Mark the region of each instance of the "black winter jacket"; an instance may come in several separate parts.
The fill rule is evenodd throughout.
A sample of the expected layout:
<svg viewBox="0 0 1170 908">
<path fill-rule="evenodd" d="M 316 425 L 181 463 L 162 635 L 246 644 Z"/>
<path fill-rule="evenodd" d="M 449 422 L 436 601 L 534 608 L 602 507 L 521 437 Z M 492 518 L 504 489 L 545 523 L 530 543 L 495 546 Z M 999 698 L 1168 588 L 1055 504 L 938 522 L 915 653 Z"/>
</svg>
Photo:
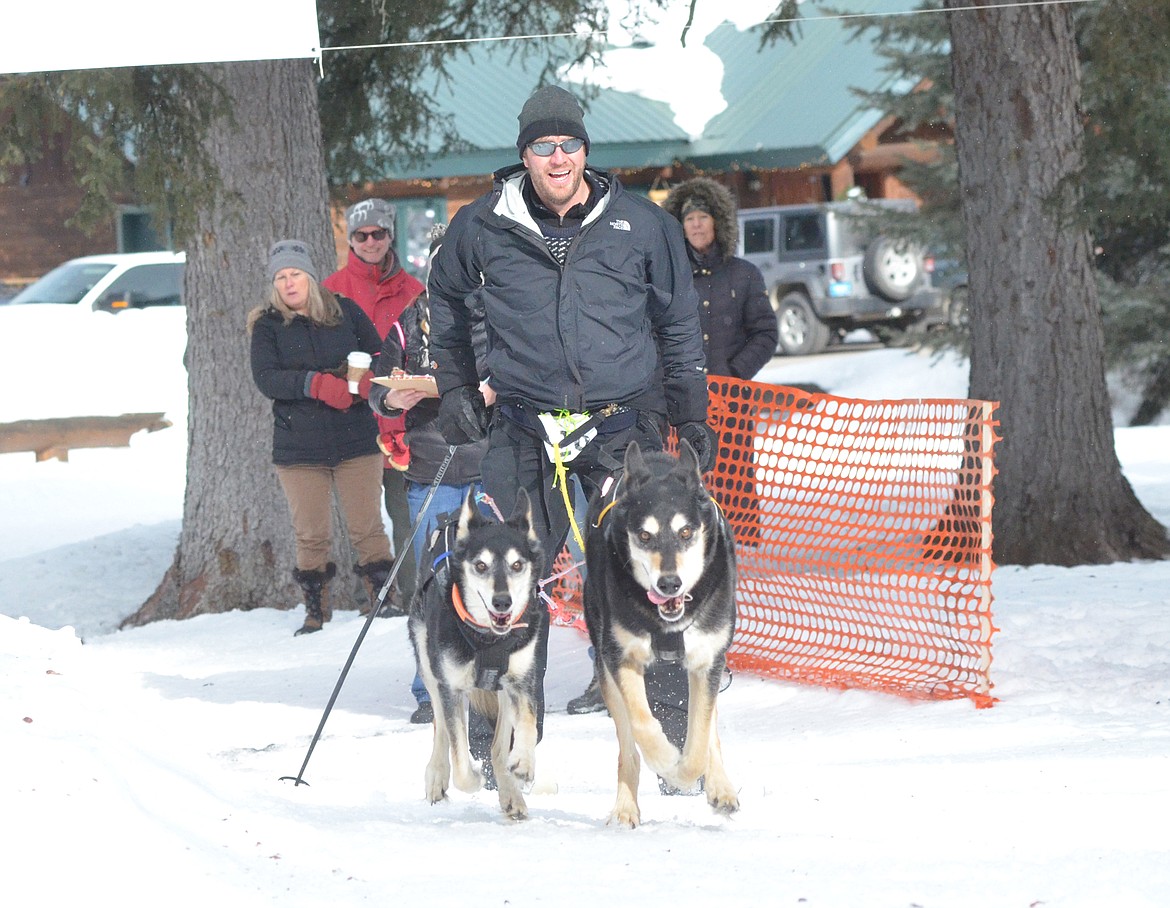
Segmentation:
<svg viewBox="0 0 1170 908">
<path fill-rule="evenodd" d="M 526 172 L 521 163 L 497 172 L 493 191 L 458 211 L 432 264 L 429 285 L 433 349 L 440 392 L 479 381 L 469 333 L 474 311 L 484 312 L 488 336 L 487 369 L 499 397 L 541 410 L 594 411 L 612 402 L 665 413 L 673 425 L 707 419 L 707 390 L 696 297 L 680 224 L 651 202 L 625 192 L 617 178 L 591 168 L 587 175 L 602 194 L 570 248 L 563 269 L 552 256 L 521 195 Z"/>
<path fill-rule="evenodd" d="M 280 313 L 271 308 L 263 312 L 254 324 L 251 337 L 251 362 L 254 381 L 263 394 L 273 400 L 273 462 L 277 465 L 314 465 L 333 466 L 355 457 L 379 453 L 376 421 L 366 402 L 355 395 L 355 403 L 344 412 L 308 396 L 308 390 L 313 372 L 335 372 L 340 368 L 342 377 L 348 353 L 359 350 L 378 355 L 382 343 L 372 322 L 352 300 L 338 296 L 343 318 L 339 325 L 327 328 L 298 315 L 286 325 Z"/>
<path fill-rule="evenodd" d="M 700 302 L 700 319 L 702 326 L 708 374 L 750 380 L 774 355 L 778 340 L 777 320 L 769 302 L 762 276 L 758 268 L 744 259 L 715 255 L 700 257 L 691 254 L 695 262 L 694 279 Z"/>
<path fill-rule="evenodd" d="M 429 345 L 424 326 L 429 320 L 426 297 L 420 295 L 398 318 L 405 340 L 405 350 L 396 330 L 390 330 L 377 360 L 376 375 L 388 375 L 396 367 L 412 374 L 433 374 Z M 437 426 L 438 398 L 424 398 L 405 412 L 406 438 L 411 454 L 406 477 L 415 482 L 430 486 L 449 449 Z M 458 446 L 441 484 L 452 486 L 467 485 L 480 479 L 480 463 L 488 445 L 486 437 L 479 441 Z M 385 417 L 396 417 L 403 412 L 385 406 L 387 388 L 376 384 L 371 388 L 370 405 L 374 412 Z M 476 354 L 481 358 L 486 351 L 486 332 L 480 319 L 472 330 Z"/>
<path fill-rule="evenodd" d="M 710 178 L 696 177 L 674 186 L 663 202 L 663 209 L 682 224 L 688 211 L 697 209 L 711 215 L 714 227 L 714 245 L 704 253 L 698 253 L 688 244 L 688 253 L 693 266 L 693 276 L 700 300 L 700 313 L 708 374 L 750 380 L 774 355 L 778 341 L 778 326 L 769 301 L 762 276 L 754 265 L 733 255 L 738 245 L 739 228 L 734 196 L 725 186 Z"/>
</svg>

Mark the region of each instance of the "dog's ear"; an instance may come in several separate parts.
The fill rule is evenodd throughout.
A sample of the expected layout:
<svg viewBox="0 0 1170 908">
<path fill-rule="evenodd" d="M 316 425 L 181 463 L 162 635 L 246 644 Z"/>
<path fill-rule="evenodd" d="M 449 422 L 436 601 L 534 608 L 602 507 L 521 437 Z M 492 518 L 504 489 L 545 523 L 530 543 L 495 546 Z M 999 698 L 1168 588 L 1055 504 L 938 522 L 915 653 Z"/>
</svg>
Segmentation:
<svg viewBox="0 0 1170 908">
<path fill-rule="evenodd" d="M 486 520 L 475 504 L 475 491 L 469 489 L 460 511 L 456 539 L 460 540 L 466 537 L 472 529 L 486 522 Z"/>
<path fill-rule="evenodd" d="M 631 441 L 627 447 L 625 452 L 624 463 L 624 474 L 628 480 L 640 478 L 645 471 L 645 462 L 640 447 L 636 441 Z"/>
</svg>

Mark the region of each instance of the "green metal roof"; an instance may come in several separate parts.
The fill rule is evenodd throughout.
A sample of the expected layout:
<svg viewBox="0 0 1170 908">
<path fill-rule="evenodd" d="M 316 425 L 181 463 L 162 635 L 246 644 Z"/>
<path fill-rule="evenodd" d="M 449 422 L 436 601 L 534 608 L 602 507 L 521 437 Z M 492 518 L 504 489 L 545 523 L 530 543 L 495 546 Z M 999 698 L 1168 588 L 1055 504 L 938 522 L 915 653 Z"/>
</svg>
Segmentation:
<svg viewBox="0 0 1170 908">
<path fill-rule="evenodd" d="M 814 19 L 800 24 L 797 42 L 780 41 L 761 50 L 758 28 L 741 32 L 725 22 L 704 42 L 725 63 L 722 91 L 728 107 L 706 124 L 702 137 L 694 143 L 688 160 L 698 166 L 725 168 L 735 164 L 767 168 L 794 168 L 803 165 L 831 165 L 841 160 L 885 113 L 866 106 L 851 89 L 861 87 L 870 90 L 900 87 L 892 75 L 882 70 L 883 62 L 868 35 L 853 41 L 847 20 Z M 871 14 L 904 10 L 904 0 L 847 0 L 848 11 Z"/>
<path fill-rule="evenodd" d="M 475 150 L 444 154 L 436 147 L 434 156 L 421 166 L 394 172 L 391 179 L 426 178 L 489 174 L 501 167 L 519 160 L 515 145 L 518 128 L 517 117 L 522 106 L 535 89 L 539 65 L 506 48 L 476 44 L 449 61 L 450 81 L 439 86 L 434 96 L 441 112 L 452 114 L 459 134 Z M 689 146 L 687 133 L 676 124 L 668 104 L 646 99 L 632 93 L 601 89 L 595 97 L 583 99 L 591 145 L 589 162 L 601 168 L 667 166 Z"/>
<path fill-rule="evenodd" d="M 760 49 L 758 28 L 741 32 L 728 22 L 718 27 L 704 43 L 724 61 L 722 92 L 729 106 L 708 123 L 702 136 L 694 141 L 675 123 L 669 105 L 627 92 L 605 89 L 587 103 L 586 121 L 591 140 L 590 163 L 603 168 L 663 167 L 680 160 L 708 169 L 743 167 L 791 169 L 806 165 L 828 166 L 840 161 L 883 116 L 883 112 L 864 106 L 851 87 L 875 90 L 897 86 L 867 37 L 852 41 L 847 21 L 815 20 L 802 23 L 796 44 L 783 41 Z M 515 145 L 518 112 L 535 87 L 539 65 L 508 49 L 476 44 L 449 62 L 450 82 L 436 90 L 438 108 L 453 115 L 458 132 L 475 150 L 444 154 L 440 148 L 423 166 L 392 172 L 391 179 L 485 175 L 517 159 Z M 848 0 L 851 11 L 866 13 L 894 12 L 904 8 L 904 0 Z"/>
</svg>

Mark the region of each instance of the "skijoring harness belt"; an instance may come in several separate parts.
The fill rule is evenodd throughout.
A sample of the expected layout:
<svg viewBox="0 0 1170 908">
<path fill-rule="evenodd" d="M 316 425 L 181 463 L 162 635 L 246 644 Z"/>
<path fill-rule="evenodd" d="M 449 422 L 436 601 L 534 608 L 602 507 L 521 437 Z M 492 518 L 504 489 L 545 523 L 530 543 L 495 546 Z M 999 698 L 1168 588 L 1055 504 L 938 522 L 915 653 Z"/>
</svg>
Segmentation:
<svg viewBox="0 0 1170 908">
<path fill-rule="evenodd" d="M 549 437 L 545 426 L 540 418 L 543 414 L 537 413 L 533 408 L 515 401 L 498 402 L 497 408 L 502 415 L 548 443 L 555 443 L 564 451 L 570 448 L 591 431 L 605 435 L 614 434 L 633 427 L 637 423 L 638 410 L 624 405 L 608 404 L 592 412 L 570 415 L 585 418 L 575 420 L 575 427 L 554 442 Z M 562 452 L 562 459 L 569 459 Z"/>
</svg>

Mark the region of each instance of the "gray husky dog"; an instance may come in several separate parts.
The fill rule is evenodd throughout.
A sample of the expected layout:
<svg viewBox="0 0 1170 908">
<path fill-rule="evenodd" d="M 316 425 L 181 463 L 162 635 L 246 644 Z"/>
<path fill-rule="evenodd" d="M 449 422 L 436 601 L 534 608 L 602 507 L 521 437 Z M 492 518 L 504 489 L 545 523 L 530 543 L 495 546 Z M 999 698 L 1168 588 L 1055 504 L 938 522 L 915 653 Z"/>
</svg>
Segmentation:
<svg viewBox="0 0 1170 908">
<path fill-rule="evenodd" d="M 433 750 L 425 771 L 426 796 L 432 804 L 444 799 L 453 775 L 455 787 L 469 793 L 479 790 L 485 778 L 469 753 L 467 702 L 495 724 L 490 756 L 503 812 L 513 819 L 528 816 L 522 788 L 532 783 L 535 772 L 535 750 L 538 738 L 536 704 L 538 680 L 534 655 L 543 624 L 550 619 L 538 595 L 538 581 L 543 561 L 541 545 L 532 529 L 530 497 L 521 489 L 512 515 L 503 524 L 483 517 L 470 494 L 464 502 L 450 549 L 436 561 L 434 574 L 421 583 L 410 612 L 408 627 L 422 678 L 431 697 L 435 713 Z"/>
<path fill-rule="evenodd" d="M 667 784 L 686 790 L 704 778 L 707 801 L 717 811 L 730 814 L 739 808 L 736 790 L 725 772 L 717 729 L 716 699 L 735 625 L 736 560 L 732 531 L 702 482 L 696 454 L 684 439 L 678 459 L 664 452 L 642 453 L 635 442 L 626 449 L 623 476 L 608 494 L 596 496 L 590 505 L 584 592 L 585 619 L 595 652 L 595 670 L 606 705 L 615 723 L 619 746 L 617 798 L 609 822 L 634 828 L 641 820 L 637 797 L 641 756 Z M 644 673 L 655 660 L 681 661 L 688 673 L 687 737 L 681 751 L 666 737 L 648 702 Z"/>
</svg>

